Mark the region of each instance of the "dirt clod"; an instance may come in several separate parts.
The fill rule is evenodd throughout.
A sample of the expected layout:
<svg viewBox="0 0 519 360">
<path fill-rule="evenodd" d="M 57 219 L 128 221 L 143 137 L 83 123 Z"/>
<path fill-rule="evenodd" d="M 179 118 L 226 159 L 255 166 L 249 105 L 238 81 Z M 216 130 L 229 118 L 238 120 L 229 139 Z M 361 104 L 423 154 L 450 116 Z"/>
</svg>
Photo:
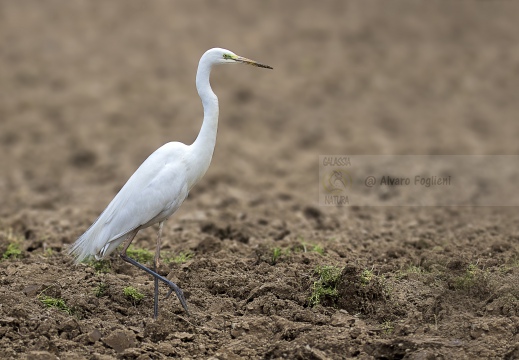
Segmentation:
<svg viewBox="0 0 519 360">
<path fill-rule="evenodd" d="M 27 355 L 27 360 L 56 360 L 59 358 L 47 351 L 30 351 Z"/>
<path fill-rule="evenodd" d="M 135 334 L 131 331 L 116 330 L 107 336 L 102 338 L 103 343 L 112 348 L 119 353 L 123 351 L 128 348 L 131 348 L 135 346 L 136 342 Z"/>
<path fill-rule="evenodd" d="M 88 333 L 88 339 L 90 343 L 94 343 L 99 340 L 101 339 L 102 335 L 100 331 L 96 329 L 94 329 Z"/>
</svg>

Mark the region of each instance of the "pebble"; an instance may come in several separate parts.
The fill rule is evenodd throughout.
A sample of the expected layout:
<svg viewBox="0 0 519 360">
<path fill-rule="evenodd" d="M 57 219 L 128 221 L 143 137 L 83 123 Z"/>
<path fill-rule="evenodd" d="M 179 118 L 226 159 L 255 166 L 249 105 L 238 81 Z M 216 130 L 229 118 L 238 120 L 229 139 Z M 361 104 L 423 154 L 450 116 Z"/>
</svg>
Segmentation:
<svg viewBox="0 0 519 360">
<path fill-rule="evenodd" d="M 119 353 L 124 351 L 125 349 L 135 347 L 136 341 L 135 334 L 131 331 L 116 330 L 106 337 L 102 339 L 103 343 L 112 348 Z"/>
</svg>

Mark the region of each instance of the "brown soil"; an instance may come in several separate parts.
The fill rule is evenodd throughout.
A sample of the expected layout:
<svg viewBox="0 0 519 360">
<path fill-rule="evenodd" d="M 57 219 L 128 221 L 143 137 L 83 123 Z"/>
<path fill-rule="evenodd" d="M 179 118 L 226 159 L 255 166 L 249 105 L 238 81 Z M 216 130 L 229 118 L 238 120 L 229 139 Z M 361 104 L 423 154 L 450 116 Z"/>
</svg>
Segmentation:
<svg viewBox="0 0 519 360">
<path fill-rule="evenodd" d="M 519 218 L 514 208 L 454 207 L 318 207 L 318 154 L 518 154 L 519 30 L 516 1 L 451 2 L 395 2 L 297 1 L 237 2 L 103 1 L 0 1 L 0 255 L 13 243 L 21 247 L 21 256 L 0 260 L 0 357 L 38 359 L 159 359 L 173 357 L 235 359 L 242 358 L 361 359 L 519 358 Z M 161 288 L 160 319 L 153 321 L 153 281 L 149 276 L 120 260 L 115 252 L 103 268 L 88 263 L 75 266 L 64 250 L 87 228 L 136 168 L 155 149 L 171 139 L 191 143 L 201 124 L 201 107 L 193 82 L 199 55 L 215 45 L 274 66 L 274 71 L 238 66 L 217 68 L 211 80 L 220 100 L 220 132 L 211 168 L 164 230 L 163 258 L 190 251 L 194 256 L 182 264 L 164 261 L 159 271 L 183 287 L 193 316 L 187 318 L 176 298 L 163 299 L 167 289 Z M 318 306 L 308 301 L 319 278 L 315 269 L 326 264 L 342 269 L 334 294 L 323 296 Z M 136 248 L 154 249 L 154 229 L 146 229 L 135 240 Z M 131 302 L 122 293 L 131 284 L 146 296 L 141 302 Z M 68 311 L 42 304 L 45 296 L 63 300 Z"/>
</svg>

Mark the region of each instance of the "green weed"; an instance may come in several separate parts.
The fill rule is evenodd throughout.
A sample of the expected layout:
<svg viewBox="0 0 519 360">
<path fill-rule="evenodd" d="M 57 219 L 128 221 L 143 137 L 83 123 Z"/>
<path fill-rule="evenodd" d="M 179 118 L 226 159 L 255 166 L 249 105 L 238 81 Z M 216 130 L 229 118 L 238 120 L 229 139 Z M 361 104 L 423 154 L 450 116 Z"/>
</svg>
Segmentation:
<svg viewBox="0 0 519 360">
<path fill-rule="evenodd" d="M 20 248 L 19 244 L 15 242 L 9 244 L 7 248 L 2 257 L 4 259 L 10 259 L 8 258 L 14 259 L 21 258 L 22 254 L 22 250 Z"/>
<path fill-rule="evenodd" d="M 369 269 L 364 269 L 366 270 L 363 270 L 360 276 L 360 281 L 363 286 L 367 286 L 373 279 L 375 276 L 372 269 L 368 270 Z"/>
<path fill-rule="evenodd" d="M 94 258 L 90 258 L 82 262 L 92 267 L 96 272 L 97 273 L 109 273 L 111 269 L 111 265 L 109 260 L 95 260 Z"/>
<path fill-rule="evenodd" d="M 279 261 L 281 257 L 286 256 L 288 257 L 291 253 L 291 249 L 290 248 L 286 248 L 284 249 L 277 247 L 272 248 L 271 264 L 274 265 Z"/>
<path fill-rule="evenodd" d="M 304 241 L 300 241 L 300 245 L 296 246 L 295 251 L 296 252 L 305 252 L 303 253 L 312 252 L 316 252 L 319 254 L 324 256 L 325 252 L 325 251 L 324 247 L 319 244 L 314 244 L 308 243 Z"/>
<path fill-rule="evenodd" d="M 165 256 L 163 257 L 163 261 L 166 265 L 167 264 L 173 263 L 180 264 L 184 263 L 190 260 L 194 257 L 194 253 L 187 251 L 185 252 L 180 252 L 178 255 L 174 256 Z"/>
<path fill-rule="evenodd" d="M 101 297 L 105 295 L 108 289 L 108 285 L 105 283 L 102 282 L 98 284 L 94 290 L 94 293 L 96 297 Z"/>
<path fill-rule="evenodd" d="M 398 270 L 395 275 L 396 279 L 400 279 L 407 278 L 410 274 L 423 275 L 427 273 L 424 269 L 418 266 L 413 265 L 409 265 L 405 270 Z"/>
<path fill-rule="evenodd" d="M 426 272 L 420 267 L 412 265 L 411 265 L 407 268 L 406 273 L 411 274 L 422 274 Z"/>
<path fill-rule="evenodd" d="M 479 270 L 476 264 L 469 264 L 464 274 L 464 275 L 455 278 L 454 281 L 454 287 L 457 289 L 467 290 L 471 288 L 475 285 L 476 281 L 476 278 Z"/>
<path fill-rule="evenodd" d="M 276 264 L 276 263 L 278 259 L 282 254 L 282 249 L 278 247 L 274 247 L 272 250 L 272 264 Z"/>
<path fill-rule="evenodd" d="M 180 264 L 184 263 L 188 261 L 194 257 L 194 254 L 190 252 L 180 252 L 179 255 L 176 256 L 171 259 L 171 261 L 175 263 Z"/>
<path fill-rule="evenodd" d="M 318 245 L 314 245 L 312 248 L 312 251 L 319 253 L 319 254 L 324 256 L 324 248 L 322 246 Z"/>
<path fill-rule="evenodd" d="M 135 306 L 140 303 L 143 298 L 144 298 L 144 294 L 140 293 L 138 290 L 131 286 L 130 286 L 123 288 L 123 293 L 126 298 Z"/>
<path fill-rule="evenodd" d="M 152 262 L 154 258 L 154 254 L 150 251 L 146 249 L 137 249 L 132 246 L 130 246 L 127 250 L 127 255 L 138 262 L 143 264 L 150 263 Z"/>
<path fill-rule="evenodd" d="M 502 274 L 506 274 L 513 271 L 518 268 L 519 268 L 519 258 L 515 257 L 510 259 L 507 262 L 499 267 L 501 268 L 499 269 Z"/>
<path fill-rule="evenodd" d="M 389 321 L 384 321 L 381 325 L 381 327 L 384 333 L 387 334 L 391 334 L 394 330 L 394 326 L 392 322 L 388 320 Z"/>
<path fill-rule="evenodd" d="M 486 296 L 493 290 L 491 289 L 497 285 L 491 281 L 491 274 L 487 271 L 478 268 L 477 264 L 469 264 L 466 269 L 464 274 L 461 276 L 454 277 L 452 285 L 454 289 L 459 290 L 468 291 L 475 294 L 479 294 L 481 296 Z"/>
<path fill-rule="evenodd" d="M 315 269 L 314 273 L 318 275 L 319 279 L 314 282 L 312 288 L 312 293 L 309 299 L 309 305 L 313 307 L 321 303 L 322 299 L 326 297 L 330 298 L 334 303 L 338 296 L 337 286 L 339 282 L 342 271 L 342 269 L 335 266 L 325 265 L 323 266 L 319 266 Z"/>
<path fill-rule="evenodd" d="M 45 295 L 40 294 L 38 297 L 41 302 L 46 306 L 49 307 L 53 307 L 65 312 L 66 313 L 70 315 L 72 314 L 72 309 L 69 308 L 66 304 L 64 300 L 60 298 L 55 298 Z"/>
</svg>

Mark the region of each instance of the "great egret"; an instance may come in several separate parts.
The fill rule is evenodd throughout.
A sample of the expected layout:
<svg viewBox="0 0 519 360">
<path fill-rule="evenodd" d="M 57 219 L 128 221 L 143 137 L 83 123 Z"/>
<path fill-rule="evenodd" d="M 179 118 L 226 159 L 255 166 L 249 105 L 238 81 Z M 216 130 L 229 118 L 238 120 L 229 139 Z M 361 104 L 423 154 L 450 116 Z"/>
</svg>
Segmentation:
<svg viewBox="0 0 519 360">
<path fill-rule="evenodd" d="M 196 85 L 204 110 L 204 117 L 201 129 L 195 141 L 189 146 L 179 142 L 169 142 L 158 149 L 148 157 L 130 178 L 98 218 L 84 234 L 80 236 L 70 248 L 68 253 L 75 256 L 76 264 L 91 256 L 98 260 L 105 258 L 115 250 L 119 245 L 123 244 L 120 255 L 123 260 L 132 264 L 152 275 L 155 283 L 154 300 L 154 319 L 158 317 L 158 280 L 162 281 L 170 287 L 166 299 L 174 290 L 187 314 L 190 314 L 182 291 L 176 284 L 157 273 L 163 224 L 181 205 L 194 185 L 202 178 L 210 165 L 216 141 L 219 110 L 218 100 L 210 85 L 210 73 L 213 65 L 242 63 L 258 67 L 272 69 L 271 67 L 237 55 L 231 51 L 219 48 L 214 48 L 205 52 L 199 62 L 196 78 Z M 159 223 L 156 250 L 154 261 L 154 271 L 127 256 L 127 249 L 139 230 Z"/>
</svg>

